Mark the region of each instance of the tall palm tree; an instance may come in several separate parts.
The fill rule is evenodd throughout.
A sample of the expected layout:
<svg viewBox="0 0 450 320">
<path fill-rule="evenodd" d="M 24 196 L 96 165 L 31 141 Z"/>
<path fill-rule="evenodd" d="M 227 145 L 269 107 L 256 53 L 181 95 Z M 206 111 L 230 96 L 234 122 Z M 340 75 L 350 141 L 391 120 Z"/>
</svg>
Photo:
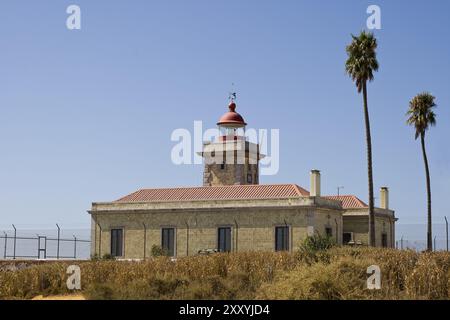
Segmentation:
<svg viewBox="0 0 450 320">
<path fill-rule="evenodd" d="M 425 146 L 425 134 L 429 127 L 436 125 L 436 117 L 433 108 L 437 106 L 434 101 L 435 97 L 428 92 L 424 92 L 415 96 L 409 103 L 409 109 L 406 115 L 408 115 L 407 124 L 415 127 L 415 137 L 416 141 L 420 136 L 423 157 L 425 166 L 426 179 L 427 195 L 427 250 L 432 252 L 432 226 L 431 203 L 431 190 L 429 166 Z"/>
<path fill-rule="evenodd" d="M 376 56 L 377 41 L 373 34 L 362 31 L 359 36 L 352 35 L 352 43 L 346 47 L 348 58 L 346 62 L 346 71 L 355 83 L 359 94 L 363 92 L 363 100 L 364 114 L 366 133 L 367 157 L 368 184 L 369 202 L 369 246 L 375 246 L 375 227 L 374 204 L 373 178 L 372 161 L 372 150 L 370 124 L 367 97 L 367 82 L 374 80 L 373 72 L 378 70 L 379 65 Z"/>
</svg>

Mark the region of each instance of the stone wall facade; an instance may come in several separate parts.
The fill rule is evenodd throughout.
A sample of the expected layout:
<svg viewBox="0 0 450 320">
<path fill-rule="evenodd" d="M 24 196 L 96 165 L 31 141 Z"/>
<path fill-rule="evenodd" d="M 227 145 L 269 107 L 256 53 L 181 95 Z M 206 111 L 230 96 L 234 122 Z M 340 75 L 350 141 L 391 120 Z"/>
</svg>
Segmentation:
<svg viewBox="0 0 450 320">
<path fill-rule="evenodd" d="M 353 210 L 348 210 L 343 214 L 344 233 L 352 233 L 352 239 L 355 243 L 359 243 L 363 245 L 368 245 L 369 220 L 368 217 L 367 209 L 355 209 Z M 375 226 L 376 234 L 375 238 L 377 247 L 382 247 L 383 245 L 382 240 L 384 234 L 387 241 L 386 246 L 393 248 L 395 247 L 395 219 L 393 211 L 390 210 L 375 208 Z"/>
<path fill-rule="evenodd" d="M 162 246 L 162 228 L 170 227 L 175 229 L 175 256 L 196 255 L 199 250 L 210 249 L 216 249 L 218 245 L 218 227 L 231 227 L 231 251 L 236 252 L 262 250 L 260 251 L 275 251 L 275 227 L 280 226 L 289 226 L 289 251 L 296 250 L 308 234 L 318 233 L 325 236 L 326 228 L 330 228 L 333 236 L 340 245 L 342 241 L 342 233 L 343 227 L 342 212 L 336 202 L 329 201 L 322 205 L 317 205 L 314 200 L 304 201 L 300 205 L 293 200 L 258 201 L 252 204 L 238 201 L 234 201 L 234 207 L 228 207 L 218 203 L 219 207 L 205 208 L 196 203 L 195 207 L 173 208 L 169 205 L 164 209 L 146 208 L 144 204 L 139 209 L 139 206 L 115 204 L 97 207 L 90 211 L 92 218 L 92 243 L 91 254 L 102 256 L 111 252 L 111 229 L 123 229 L 123 259 L 140 259 L 151 256 L 151 249 L 153 245 Z"/>
<path fill-rule="evenodd" d="M 259 153 L 259 146 L 244 140 L 232 141 L 217 143 L 206 143 L 201 154 L 205 159 L 203 178 L 203 186 L 243 185 L 252 184 L 259 184 L 259 166 L 258 161 L 261 156 Z"/>
</svg>

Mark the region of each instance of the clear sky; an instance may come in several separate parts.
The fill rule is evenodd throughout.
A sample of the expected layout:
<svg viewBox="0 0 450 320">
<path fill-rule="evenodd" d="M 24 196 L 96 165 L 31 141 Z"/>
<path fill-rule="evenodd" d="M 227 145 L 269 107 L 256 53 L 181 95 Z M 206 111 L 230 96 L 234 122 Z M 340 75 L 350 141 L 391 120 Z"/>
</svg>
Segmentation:
<svg viewBox="0 0 450 320">
<path fill-rule="evenodd" d="M 337 186 L 345 186 L 341 193 L 354 194 L 367 201 L 366 151 L 361 97 L 345 72 L 345 47 L 351 40 L 350 34 L 366 28 L 367 8 L 370 3 L 381 6 L 382 29 L 374 31 L 379 42 L 378 55 L 380 70 L 368 88 L 374 152 L 374 181 L 377 198 L 379 186 L 390 186 L 391 207 L 395 209 L 400 223 L 426 223 L 426 205 L 424 168 L 419 142 L 414 140 L 413 129 L 405 126 L 405 114 L 410 98 L 426 89 L 437 97 L 437 124 L 426 137 L 431 170 L 434 222 L 441 223 L 445 214 L 450 216 L 450 79 L 450 1 L 263 1 L 259 0 L 135 1 L 40 0 L 36 1 L 2 0 L 0 7 L 0 230 L 13 223 L 22 227 L 54 226 L 57 222 L 64 228 L 89 227 L 90 221 L 87 211 L 93 201 L 110 201 L 143 187 L 194 186 L 202 184 L 202 165 L 174 166 L 170 159 L 172 131 L 177 128 L 192 129 L 194 120 L 203 120 L 206 126 L 213 127 L 221 114 L 226 111 L 228 93 L 233 82 L 238 93 L 237 108 L 252 128 L 280 129 L 280 171 L 276 176 L 261 176 L 261 183 L 296 183 L 309 189 L 309 169 L 321 169 L 323 194 L 335 194 Z M 82 14 L 82 29 L 70 31 L 66 27 L 66 7 L 71 4 L 80 5 Z"/>
</svg>

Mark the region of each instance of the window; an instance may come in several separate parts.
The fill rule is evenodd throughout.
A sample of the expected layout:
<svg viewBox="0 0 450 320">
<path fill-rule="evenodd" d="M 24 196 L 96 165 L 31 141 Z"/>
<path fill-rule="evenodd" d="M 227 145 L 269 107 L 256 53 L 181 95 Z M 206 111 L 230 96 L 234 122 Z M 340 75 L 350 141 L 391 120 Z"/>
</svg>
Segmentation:
<svg viewBox="0 0 450 320">
<path fill-rule="evenodd" d="M 330 227 L 326 227 L 325 229 L 325 233 L 327 237 L 331 238 L 333 234 L 332 233 L 332 228 Z"/>
<path fill-rule="evenodd" d="M 225 169 L 225 164 L 223 163 L 221 164 L 220 165 L 220 169 L 223 170 Z"/>
<path fill-rule="evenodd" d="M 351 240 L 352 242 L 352 233 L 348 232 L 344 232 L 343 235 L 343 242 L 344 244 L 348 244 Z"/>
<path fill-rule="evenodd" d="M 252 181 L 252 175 L 251 174 L 247 174 L 247 183 L 250 183 L 251 185 Z"/>
<path fill-rule="evenodd" d="M 219 252 L 230 252 L 231 250 L 231 228 L 229 227 L 220 227 L 222 228 L 218 228 L 218 248 Z"/>
<path fill-rule="evenodd" d="M 275 251 L 285 251 L 289 250 L 289 228 L 288 226 L 285 226 L 281 227 L 276 227 L 275 230 Z"/>
<path fill-rule="evenodd" d="M 382 247 L 386 247 L 388 246 L 387 243 L 387 235 L 388 234 L 384 233 L 382 235 Z"/>
<path fill-rule="evenodd" d="M 114 257 L 122 257 L 123 255 L 123 229 L 111 229 L 111 255 Z"/>
<path fill-rule="evenodd" d="M 175 254 L 175 229 L 173 228 L 162 228 L 162 244 L 161 246 L 164 251 L 170 256 L 174 256 Z"/>
</svg>

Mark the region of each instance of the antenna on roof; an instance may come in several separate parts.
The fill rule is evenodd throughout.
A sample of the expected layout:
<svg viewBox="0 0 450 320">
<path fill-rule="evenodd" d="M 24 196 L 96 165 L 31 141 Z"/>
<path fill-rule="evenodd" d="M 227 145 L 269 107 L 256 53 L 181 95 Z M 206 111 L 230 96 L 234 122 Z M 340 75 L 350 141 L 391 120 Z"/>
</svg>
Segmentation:
<svg viewBox="0 0 450 320">
<path fill-rule="evenodd" d="M 337 196 L 340 197 L 340 189 L 344 189 L 344 186 L 338 186 L 337 189 Z"/>
</svg>

